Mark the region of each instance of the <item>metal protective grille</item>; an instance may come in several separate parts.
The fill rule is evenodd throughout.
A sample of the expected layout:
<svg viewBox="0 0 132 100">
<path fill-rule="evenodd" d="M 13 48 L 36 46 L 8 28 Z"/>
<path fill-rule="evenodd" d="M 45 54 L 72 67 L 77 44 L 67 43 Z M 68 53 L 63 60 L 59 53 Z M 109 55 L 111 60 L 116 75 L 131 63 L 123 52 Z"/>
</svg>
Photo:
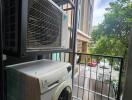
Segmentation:
<svg viewBox="0 0 132 100">
<path fill-rule="evenodd" d="M 76 56 L 79 59 L 75 60 L 77 61 L 77 63 L 75 66 L 74 74 L 75 72 L 74 78 L 73 95 L 73 100 L 120 100 L 121 90 L 121 77 L 123 61 L 123 58 L 119 57 L 110 56 L 100 55 L 96 55 L 80 53 L 77 53 Z"/>
<path fill-rule="evenodd" d="M 74 69 L 73 89 L 72 100 L 120 100 L 122 91 L 121 76 L 122 78 L 123 58 L 121 57 L 110 56 L 102 55 L 97 55 L 81 53 L 75 53 L 76 63 Z M 72 54 L 74 53 L 65 53 L 59 52 L 57 53 L 53 53 L 51 58 L 54 60 L 66 62 L 72 62 Z"/>
<path fill-rule="evenodd" d="M 60 47 L 61 45 L 61 35 L 62 19 L 62 12 L 56 7 L 47 0 L 34 0 L 30 6 L 29 10 L 28 25 L 27 43 L 27 47 L 30 48 L 37 48 L 52 47 L 50 46 L 55 47 Z"/>
<path fill-rule="evenodd" d="M 17 19 L 18 9 L 18 1 L 16 0 L 4 0 L 4 11 L 5 9 L 4 14 L 4 23 L 5 21 L 4 27 L 4 31 L 5 31 L 3 35 L 4 37 L 4 49 L 6 50 L 10 50 L 14 52 L 17 51 L 17 45 L 18 41 L 17 43 L 18 38 L 17 33 L 18 17 Z"/>
<path fill-rule="evenodd" d="M 27 9 L 27 8 L 19 8 L 24 6 L 22 6 L 22 1 L 20 0 L 4 0 L 4 17 L 5 15 L 4 22 L 4 31 L 5 31 L 3 35 L 4 39 L 4 50 L 8 52 L 9 54 L 9 51 L 15 53 L 19 52 L 20 47 L 24 47 L 21 45 L 21 41 L 25 43 L 26 42 L 26 49 L 43 49 L 56 48 L 61 47 L 61 41 L 62 23 L 62 19 L 63 15 L 61 10 L 54 4 L 49 0 L 30 0 L 28 1 L 28 16 L 24 16 L 27 17 L 27 32 L 22 33 L 21 27 L 21 21 L 22 12 L 20 12 Z M 25 41 L 21 39 L 25 38 L 20 36 L 26 36 L 26 39 L 26 41 Z"/>
</svg>

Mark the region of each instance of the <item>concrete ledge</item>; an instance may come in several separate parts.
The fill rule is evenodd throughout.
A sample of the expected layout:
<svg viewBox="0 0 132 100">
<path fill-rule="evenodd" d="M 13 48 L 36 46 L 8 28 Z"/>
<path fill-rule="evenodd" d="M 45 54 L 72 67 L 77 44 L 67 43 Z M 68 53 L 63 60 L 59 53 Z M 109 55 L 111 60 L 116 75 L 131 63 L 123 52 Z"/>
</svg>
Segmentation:
<svg viewBox="0 0 132 100">
<path fill-rule="evenodd" d="M 79 30 L 77 30 L 77 40 L 84 41 L 85 42 L 87 42 L 92 38 L 89 36 L 83 32 Z"/>
</svg>

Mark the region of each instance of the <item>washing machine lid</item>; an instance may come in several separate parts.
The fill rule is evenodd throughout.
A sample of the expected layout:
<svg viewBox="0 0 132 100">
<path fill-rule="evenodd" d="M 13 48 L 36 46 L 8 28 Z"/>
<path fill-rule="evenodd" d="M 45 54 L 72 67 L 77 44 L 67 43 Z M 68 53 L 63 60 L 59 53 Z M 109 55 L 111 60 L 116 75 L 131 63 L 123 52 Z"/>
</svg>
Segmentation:
<svg viewBox="0 0 132 100">
<path fill-rule="evenodd" d="M 70 63 L 56 61 L 48 60 L 44 59 L 42 60 L 34 61 L 22 63 L 13 65 L 6 66 L 7 69 L 12 68 L 10 69 L 14 69 L 24 74 L 38 78 L 39 76 L 40 78 L 40 76 L 45 74 L 45 75 L 52 71 L 53 71 L 62 67 L 65 68 L 69 66 L 71 66 Z"/>
<path fill-rule="evenodd" d="M 37 87 L 40 87 L 40 93 L 42 94 L 57 86 L 61 83 L 67 78 L 65 77 L 69 77 L 68 74 L 67 67 L 70 66 L 71 66 L 70 63 L 61 62 L 48 60 L 43 59 L 43 60 L 34 61 L 18 64 L 13 65 L 9 66 L 6 66 L 7 69 L 11 69 L 16 70 L 16 71 L 26 75 L 26 77 L 37 79 L 36 81 L 39 81 L 39 86 Z"/>
</svg>

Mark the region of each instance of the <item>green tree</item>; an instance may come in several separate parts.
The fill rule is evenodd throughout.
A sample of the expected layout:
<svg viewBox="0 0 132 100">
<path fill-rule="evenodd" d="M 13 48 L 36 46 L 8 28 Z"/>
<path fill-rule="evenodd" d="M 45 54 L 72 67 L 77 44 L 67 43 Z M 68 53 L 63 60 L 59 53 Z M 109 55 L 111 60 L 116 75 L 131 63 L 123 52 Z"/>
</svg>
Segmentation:
<svg viewBox="0 0 132 100">
<path fill-rule="evenodd" d="M 105 54 L 109 55 L 118 56 L 116 55 L 125 56 L 127 54 L 128 44 L 128 39 L 130 32 L 130 30 L 132 26 L 132 2 L 129 1 L 131 0 L 118 0 L 114 2 L 112 2 L 109 4 L 109 8 L 106 8 L 107 12 L 104 16 L 106 16 L 105 17 L 102 23 L 98 25 L 99 26 L 95 28 L 91 35 L 96 44 L 95 44 L 94 48 L 90 48 L 90 52 L 92 53 L 101 54 Z"/>
<path fill-rule="evenodd" d="M 101 35 L 102 37 L 104 33 L 104 29 L 102 28 L 104 28 L 103 24 L 99 24 L 98 26 L 95 26 L 91 35 L 92 38 L 95 43 L 100 37 L 101 39 Z"/>
<path fill-rule="evenodd" d="M 127 47 L 128 47 L 128 36 L 129 36 L 132 23 L 132 2 L 131 4 L 130 0 L 118 0 L 114 2 L 111 2 L 109 5 L 111 6 L 105 10 L 107 10 L 107 13 L 105 14 L 105 18 L 103 22 L 104 24 L 104 33 L 111 36 L 113 35 L 120 38 L 121 42 Z"/>
<path fill-rule="evenodd" d="M 95 47 L 90 49 L 90 52 L 96 54 L 101 54 L 108 55 L 117 56 L 122 55 L 123 57 L 125 50 L 126 52 L 126 48 L 121 48 L 124 47 L 124 44 L 121 43 L 123 42 L 119 41 L 121 40 L 114 37 L 111 37 L 103 36 L 97 40 L 95 46 Z"/>
</svg>

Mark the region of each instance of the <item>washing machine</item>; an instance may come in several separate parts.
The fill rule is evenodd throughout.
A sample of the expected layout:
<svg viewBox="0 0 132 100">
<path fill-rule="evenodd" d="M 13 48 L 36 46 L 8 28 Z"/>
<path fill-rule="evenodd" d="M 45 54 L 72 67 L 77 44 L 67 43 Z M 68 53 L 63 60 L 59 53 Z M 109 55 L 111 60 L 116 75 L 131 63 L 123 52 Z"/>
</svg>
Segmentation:
<svg viewBox="0 0 132 100">
<path fill-rule="evenodd" d="M 60 62 L 48 60 L 37 60 L 39 61 L 35 61 L 24 63 L 14 65 L 6 66 L 6 71 L 5 69 L 6 74 L 7 86 L 7 100 L 71 100 L 72 90 L 72 80 L 71 76 L 72 72 L 71 64 L 70 63 Z"/>
</svg>

